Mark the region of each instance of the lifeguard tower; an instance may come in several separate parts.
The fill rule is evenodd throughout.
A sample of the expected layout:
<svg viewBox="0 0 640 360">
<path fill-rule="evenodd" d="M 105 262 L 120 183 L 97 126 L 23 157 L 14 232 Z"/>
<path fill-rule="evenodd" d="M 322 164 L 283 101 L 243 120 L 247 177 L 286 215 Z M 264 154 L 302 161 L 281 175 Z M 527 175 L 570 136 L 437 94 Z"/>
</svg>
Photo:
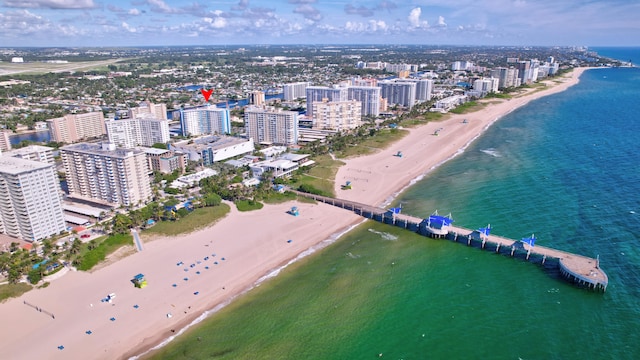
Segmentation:
<svg viewBox="0 0 640 360">
<path fill-rule="evenodd" d="M 400 151 L 398 151 L 394 156 L 401 158 L 403 157 L 403 153 Z"/>
<path fill-rule="evenodd" d="M 351 181 L 346 181 L 345 185 L 341 185 L 343 186 L 341 187 L 343 190 L 347 190 L 352 189 Z"/>
<path fill-rule="evenodd" d="M 147 286 L 147 282 L 143 274 L 141 273 L 136 275 L 135 275 L 133 279 L 131 280 L 134 284 L 135 287 L 139 288 L 143 288 Z"/>
<path fill-rule="evenodd" d="M 290 214 L 294 216 L 298 216 L 299 215 L 299 211 L 297 207 L 293 206 L 295 207 L 293 207 L 287 212 Z"/>
</svg>

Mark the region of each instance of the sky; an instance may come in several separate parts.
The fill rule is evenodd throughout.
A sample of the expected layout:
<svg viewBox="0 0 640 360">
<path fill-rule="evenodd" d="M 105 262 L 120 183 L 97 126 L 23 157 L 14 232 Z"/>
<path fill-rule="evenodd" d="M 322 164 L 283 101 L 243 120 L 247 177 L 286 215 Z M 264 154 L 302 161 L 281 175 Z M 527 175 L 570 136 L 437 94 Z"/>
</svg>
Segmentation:
<svg viewBox="0 0 640 360">
<path fill-rule="evenodd" d="M 326 0 L 233 0 L 225 1 L 177 0 L 0 0 L 0 47 L 33 46 L 118 46 L 205 45 L 304 44 L 394 44 L 558 46 L 640 46 L 640 0 Z"/>
</svg>

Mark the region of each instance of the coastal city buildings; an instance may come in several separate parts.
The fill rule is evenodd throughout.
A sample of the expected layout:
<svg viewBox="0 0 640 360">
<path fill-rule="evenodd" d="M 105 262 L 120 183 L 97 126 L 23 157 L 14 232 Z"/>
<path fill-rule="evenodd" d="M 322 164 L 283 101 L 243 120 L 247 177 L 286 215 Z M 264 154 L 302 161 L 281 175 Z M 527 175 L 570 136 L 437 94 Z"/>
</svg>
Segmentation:
<svg viewBox="0 0 640 360">
<path fill-rule="evenodd" d="M 215 162 L 224 160 L 244 154 L 250 154 L 255 150 L 254 141 L 250 136 L 248 139 L 238 137 L 222 136 L 205 136 L 198 138 L 175 142 L 169 144 L 170 150 L 182 153 L 188 155 L 188 160 L 196 162 L 204 166 L 211 165 Z"/>
<path fill-rule="evenodd" d="M 311 86 L 306 87 L 306 104 L 307 114 L 313 114 L 313 103 L 323 101 L 325 98 L 329 101 L 348 101 L 348 91 L 346 87 L 341 87 Z"/>
<path fill-rule="evenodd" d="M 185 110 L 181 110 L 181 120 L 182 136 L 216 135 L 229 134 L 231 130 L 230 110 L 218 108 L 211 106 L 206 106 L 208 107 Z"/>
<path fill-rule="evenodd" d="M 75 114 L 68 114 L 63 117 L 46 120 L 52 141 L 67 143 L 73 143 L 82 140 L 101 137 L 106 134 L 105 125 L 104 113 L 100 112 L 94 112 Z"/>
<path fill-rule="evenodd" d="M 518 76 L 519 70 L 512 67 L 508 68 L 504 67 L 499 67 L 491 70 L 491 77 L 499 79 L 499 83 L 498 87 L 501 89 L 504 88 L 515 87 L 520 86 L 520 80 Z"/>
<path fill-rule="evenodd" d="M 74 197 L 117 205 L 128 206 L 134 206 L 148 202 L 152 197 L 147 158 L 143 151 L 135 149 L 116 149 L 114 144 L 105 142 L 100 144 L 86 143 L 80 143 L 61 147 L 60 151 L 66 174 L 70 197 Z"/>
<path fill-rule="evenodd" d="M 34 161 L 3 155 L 0 158 L 0 232 L 7 235 L 29 241 L 41 240 L 53 235 L 66 231 L 66 227 L 61 202 L 61 192 L 58 178 L 54 165 L 46 162 Z"/>
<path fill-rule="evenodd" d="M 489 93 L 494 93 L 498 92 L 499 84 L 499 80 L 496 78 L 487 78 L 483 79 L 478 79 L 473 82 L 473 90 L 470 92 L 472 96 L 480 97 L 484 97 Z"/>
<path fill-rule="evenodd" d="M 167 144 L 170 140 L 169 125 L 169 120 L 152 117 L 151 113 L 134 118 L 115 120 L 106 120 L 105 125 L 109 141 L 115 144 L 119 147 L 130 148 L 138 146 L 151 146 L 157 143 Z"/>
<path fill-rule="evenodd" d="M 318 129 L 325 129 L 341 131 L 350 130 L 357 128 L 362 124 L 361 102 L 354 100 L 329 102 L 326 98 L 322 101 L 313 103 L 313 128 Z"/>
<path fill-rule="evenodd" d="M 291 101 L 296 99 L 306 97 L 306 88 L 310 85 L 309 82 L 297 82 L 295 83 L 289 83 L 283 85 L 283 99 L 286 101 Z"/>
<path fill-rule="evenodd" d="M 155 104 L 147 102 L 141 102 L 138 107 L 128 109 L 129 118 L 135 118 L 143 116 L 151 116 L 152 118 L 159 119 L 167 120 L 167 111 L 166 104 L 163 103 Z"/>
<path fill-rule="evenodd" d="M 256 143 L 265 143 L 279 145 L 292 145 L 297 143 L 298 139 L 298 128 L 299 124 L 298 117 L 298 113 L 293 111 L 283 111 L 280 109 L 268 108 L 250 107 L 245 110 L 244 119 L 245 130 L 248 137 L 253 139 Z"/>
</svg>

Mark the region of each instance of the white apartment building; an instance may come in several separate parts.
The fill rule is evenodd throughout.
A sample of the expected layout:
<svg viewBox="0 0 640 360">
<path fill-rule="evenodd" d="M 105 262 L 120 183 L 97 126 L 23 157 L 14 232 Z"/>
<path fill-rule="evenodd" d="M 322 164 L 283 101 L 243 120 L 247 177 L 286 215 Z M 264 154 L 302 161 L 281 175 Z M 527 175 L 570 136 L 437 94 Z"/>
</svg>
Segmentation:
<svg viewBox="0 0 640 360">
<path fill-rule="evenodd" d="M 490 78 L 488 79 L 478 79 L 473 82 L 473 90 L 475 94 L 480 97 L 484 97 L 489 93 L 494 92 L 494 93 L 498 91 L 499 79 L 495 78 Z"/>
<path fill-rule="evenodd" d="M 61 194 L 58 176 L 54 165 L 43 162 L 39 162 L 7 156 L 0 156 L 0 232 L 14 237 L 29 241 L 36 241 L 44 239 L 52 235 L 67 231 L 61 202 Z"/>
<path fill-rule="evenodd" d="M 125 206 L 133 206 L 146 203 L 152 198 L 148 164 L 146 154 L 142 151 L 134 149 L 116 149 L 115 145 L 110 143 L 95 144 L 89 143 L 78 143 L 60 148 L 61 157 L 65 168 L 70 196 Z"/>
<path fill-rule="evenodd" d="M 204 166 L 212 165 L 214 163 L 241 155 L 252 153 L 255 149 L 254 142 L 252 138 L 247 139 L 238 137 L 224 136 L 216 136 L 212 135 L 194 139 L 171 143 L 170 148 L 171 150 L 185 154 L 188 158 L 188 160 L 197 162 Z"/>
<path fill-rule="evenodd" d="M 343 101 L 336 101 L 330 102 L 326 100 L 319 102 L 314 102 L 313 127 L 315 129 L 319 129 L 343 131 L 354 129 L 360 126 L 362 123 L 361 103 L 355 100 Z"/>
<path fill-rule="evenodd" d="M 272 108 L 259 108 L 255 107 L 245 109 L 244 119 L 244 123 L 247 136 L 257 143 L 267 143 L 279 145 L 292 145 L 297 143 L 298 139 L 298 113 L 293 111 L 288 111 L 276 110 Z"/>
<path fill-rule="evenodd" d="M 503 88 L 516 87 L 521 85 L 521 82 L 519 78 L 519 70 L 515 68 L 511 67 L 512 68 L 499 67 L 491 71 L 491 78 L 498 78 L 499 82 L 498 88 Z"/>
<path fill-rule="evenodd" d="M 151 116 L 152 118 L 159 119 L 167 120 L 167 111 L 166 104 L 162 103 L 158 104 L 155 104 L 147 102 L 141 102 L 138 107 L 134 108 L 130 108 L 128 112 L 129 118 L 136 118 L 142 116 Z"/>
<path fill-rule="evenodd" d="M 265 94 L 263 91 L 257 90 L 249 93 L 248 96 L 249 104 L 252 105 L 264 105 L 265 101 Z"/>
<path fill-rule="evenodd" d="M 55 164 L 53 153 L 54 148 L 38 145 L 30 145 L 25 147 L 8 151 L 3 154 L 5 156 L 9 156 L 22 159 L 34 161 L 42 162 L 50 164 Z"/>
<path fill-rule="evenodd" d="M 109 120 L 105 122 L 109 142 L 115 143 L 117 147 L 132 148 L 138 146 L 151 146 L 157 143 L 162 143 L 166 144 L 170 141 L 169 120 L 155 118 L 148 115 L 134 118 L 115 120 Z"/>
<path fill-rule="evenodd" d="M 376 86 L 349 86 L 347 91 L 349 100 L 355 100 L 361 102 L 361 114 L 364 116 L 379 116 L 380 111 L 381 87 Z"/>
<path fill-rule="evenodd" d="M 106 134 L 104 116 L 102 112 L 89 112 L 91 113 L 73 114 L 68 114 L 63 117 L 51 119 L 47 120 L 47 125 L 50 132 L 52 141 L 68 143 L 73 143 L 81 140 L 100 137 Z"/>
<path fill-rule="evenodd" d="M 214 106 L 209 106 L 202 108 L 191 109 L 185 110 L 181 110 L 181 117 L 182 136 L 218 135 L 229 134 L 231 131 L 231 121 L 229 109 L 218 108 Z"/>
<path fill-rule="evenodd" d="M 309 82 L 297 82 L 295 83 L 289 83 L 283 85 L 283 96 L 285 101 L 291 101 L 296 99 L 306 97 L 306 88 L 310 85 Z"/>
<path fill-rule="evenodd" d="M 387 100 L 388 104 L 395 104 L 403 106 L 410 109 L 415 105 L 416 97 L 416 82 L 407 81 L 405 80 L 396 79 L 394 80 L 390 80 L 380 81 L 379 84 L 381 88 L 381 94 L 383 98 Z"/>
</svg>

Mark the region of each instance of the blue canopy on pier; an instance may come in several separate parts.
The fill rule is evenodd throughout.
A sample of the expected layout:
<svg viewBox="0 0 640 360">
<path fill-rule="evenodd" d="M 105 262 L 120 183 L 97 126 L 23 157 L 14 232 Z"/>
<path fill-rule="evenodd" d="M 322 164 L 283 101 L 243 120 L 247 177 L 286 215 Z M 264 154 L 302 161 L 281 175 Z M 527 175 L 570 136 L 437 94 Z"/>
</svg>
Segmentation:
<svg viewBox="0 0 640 360">
<path fill-rule="evenodd" d="M 484 228 L 479 228 L 477 231 L 483 235 L 485 236 L 489 236 L 490 234 L 491 229 L 489 225 L 488 227 Z"/>
<path fill-rule="evenodd" d="M 532 237 L 524 238 L 522 238 L 521 242 L 525 243 L 533 247 L 536 239 L 534 235 L 530 236 Z"/>
<path fill-rule="evenodd" d="M 401 207 L 395 207 L 388 210 L 394 214 L 400 214 L 402 209 Z"/>
<path fill-rule="evenodd" d="M 454 220 L 447 216 L 433 215 L 431 215 L 428 219 L 428 223 L 430 227 L 438 227 L 449 226 L 453 221 Z"/>
</svg>

